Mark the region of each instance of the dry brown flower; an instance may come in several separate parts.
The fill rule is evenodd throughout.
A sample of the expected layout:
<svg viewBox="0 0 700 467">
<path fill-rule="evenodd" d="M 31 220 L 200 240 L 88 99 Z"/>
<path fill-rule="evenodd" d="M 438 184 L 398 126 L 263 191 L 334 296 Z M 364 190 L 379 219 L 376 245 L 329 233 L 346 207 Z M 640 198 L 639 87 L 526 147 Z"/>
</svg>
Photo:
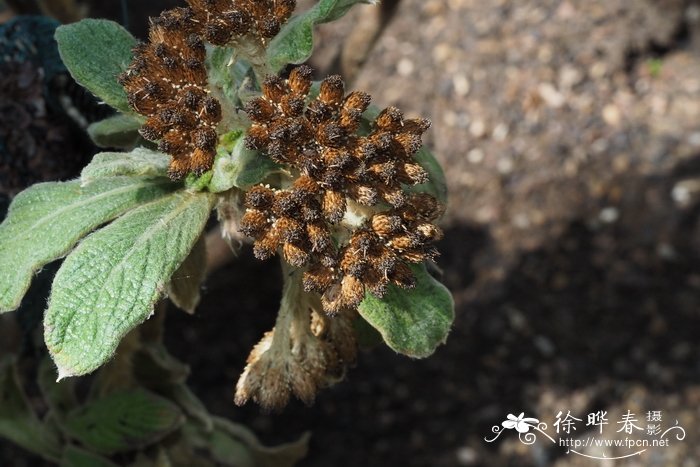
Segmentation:
<svg viewBox="0 0 700 467">
<path fill-rule="evenodd" d="M 292 180 L 287 188 L 275 189 L 260 185 L 248 193 L 241 231 L 255 239 L 255 255 L 264 260 L 279 250 L 287 262 L 299 268 L 306 268 L 303 283 L 306 290 L 320 293 L 324 311 L 330 314 L 356 308 L 367 290 L 381 296 L 390 283 L 406 288 L 414 286 L 414 278 L 408 264 L 435 258 L 437 252 L 430 244 L 439 239 L 442 233 L 433 223 L 443 209 L 431 195 L 411 193 L 406 187 L 428 182 L 428 174 L 414 158 L 421 145 L 421 136 L 431 124 L 427 119 L 405 119 L 398 108 L 389 107 L 380 112 L 367 132 L 360 132 L 361 117 L 371 103 L 369 94 L 358 91 L 345 95 L 343 79 L 336 75 L 322 80 L 317 98 L 309 99 L 312 70 L 303 65 L 292 70 L 287 80 L 277 76 L 269 76 L 262 85 L 262 95 L 249 101 L 245 110 L 252 122 L 246 138 L 247 146 L 265 153 L 276 162 L 287 167 Z M 365 218 L 359 225 L 352 219 Z M 347 240 L 336 243 L 333 238 Z"/>
<path fill-rule="evenodd" d="M 125 88 L 129 104 L 135 111 L 148 118 L 140 131 L 146 140 L 157 142 L 159 149 L 172 157 L 169 172 L 170 178 L 179 179 L 189 173 L 200 174 L 212 168 L 218 140 L 216 129 L 222 117 L 221 103 L 211 95 L 207 80 L 205 41 L 217 45 L 225 45 L 238 38 L 251 38 L 263 44 L 278 33 L 281 25 L 287 21 L 295 6 L 295 0 L 187 0 L 190 6 L 163 11 L 159 17 L 151 19 L 148 42 L 139 44 L 134 50 L 134 58 L 127 70 L 119 77 L 120 84 Z"/>
</svg>

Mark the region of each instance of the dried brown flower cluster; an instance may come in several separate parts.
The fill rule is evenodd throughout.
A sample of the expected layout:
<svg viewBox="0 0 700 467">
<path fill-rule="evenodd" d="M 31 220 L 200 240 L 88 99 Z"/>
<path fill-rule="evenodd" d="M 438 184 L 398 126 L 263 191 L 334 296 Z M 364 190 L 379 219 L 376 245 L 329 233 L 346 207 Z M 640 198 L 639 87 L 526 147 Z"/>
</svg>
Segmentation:
<svg viewBox="0 0 700 467">
<path fill-rule="evenodd" d="M 268 77 L 262 85 L 263 95 L 250 101 L 245 110 L 253 123 L 247 134 L 246 143 L 250 148 L 260 150 L 277 162 L 288 167 L 294 179 L 290 187 L 276 190 L 260 184 L 249 191 L 245 199 L 246 212 L 241 222 L 241 231 L 255 239 L 254 253 L 260 260 L 274 255 L 280 247 L 286 261 L 295 267 L 306 268 L 303 281 L 305 290 L 322 293 L 323 310 L 332 314 L 357 307 L 367 289 L 381 297 L 389 283 L 411 288 L 415 280 L 407 263 L 419 263 L 436 255 L 431 243 L 442 235 L 433 222 L 443 209 L 431 195 L 410 193 L 405 186 L 428 182 L 428 174 L 413 158 L 421 146 L 421 135 L 430 125 L 426 119 L 405 119 L 398 109 L 390 107 L 379 113 L 366 136 L 359 133 L 362 114 L 370 104 L 370 95 L 358 91 L 345 95 L 344 84 L 340 76 L 331 76 L 321 82 L 319 96 L 307 103 L 312 71 L 308 66 L 294 68 L 287 80 L 276 76 Z M 360 225 L 352 225 L 357 216 L 368 219 Z"/>
<path fill-rule="evenodd" d="M 259 38 L 264 41 L 277 35 L 281 27 L 290 17 L 296 6 L 296 0 L 188 0 L 198 22 L 204 25 L 202 29 L 207 41 L 215 45 L 226 45 L 236 37 L 248 35 Z"/>
<path fill-rule="evenodd" d="M 139 44 L 134 51 L 134 58 L 128 69 L 119 78 L 127 93 L 129 105 L 138 113 L 148 118 L 140 132 L 147 140 L 159 142 L 159 149 L 172 157 L 169 172 L 171 178 L 178 179 L 191 172 L 199 174 L 211 169 L 216 152 L 217 138 L 216 128 L 222 117 L 221 105 L 210 93 L 207 81 L 205 41 L 224 46 L 237 38 L 250 37 L 263 43 L 278 33 L 281 25 L 288 19 L 295 7 L 295 0 L 188 0 L 190 7 L 167 10 L 151 20 L 148 43 Z"/>
</svg>

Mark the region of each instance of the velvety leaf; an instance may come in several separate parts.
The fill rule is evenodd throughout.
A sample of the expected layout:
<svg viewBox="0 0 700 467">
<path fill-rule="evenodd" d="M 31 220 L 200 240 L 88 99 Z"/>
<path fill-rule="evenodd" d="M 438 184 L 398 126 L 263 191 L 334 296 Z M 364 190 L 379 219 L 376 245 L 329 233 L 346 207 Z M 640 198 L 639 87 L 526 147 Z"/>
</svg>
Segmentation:
<svg viewBox="0 0 700 467">
<path fill-rule="evenodd" d="M 51 355 L 58 368 L 59 378 L 90 373 L 110 358 L 124 335 L 152 315 L 154 303 L 162 294 L 171 275 L 185 259 L 199 237 L 209 216 L 213 200 L 213 196 L 203 193 L 194 194 L 179 191 L 134 209 L 106 227 L 88 236 L 66 259 L 56 275 L 44 323 L 45 339 Z"/>
<path fill-rule="evenodd" d="M 226 136 L 228 137 L 232 150 L 229 152 L 220 147 L 214 164 L 213 175 L 208 187 L 211 192 L 216 193 L 223 192 L 235 187 L 247 189 L 263 180 L 279 167 L 268 158 L 254 151 L 245 148 L 243 134 L 239 132 L 234 132 Z"/>
<path fill-rule="evenodd" d="M 130 115 L 119 114 L 94 123 L 88 126 L 87 131 L 91 139 L 97 146 L 107 148 L 123 148 L 127 149 L 133 147 L 140 139 L 140 135 L 138 131 L 142 125 L 142 121 L 134 116 Z"/>
<path fill-rule="evenodd" d="M 79 448 L 75 446 L 69 445 L 66 448 L 61 459 L 60 467 L 118 467 L 118 465 L 105 458 L 85 450 Z"/>
<path fill-rule="evenodd" d="M 213 419 L 203 402 L 192 392 L 186 384 L 177 384 L 164 391 L 163 395 L 178 405 L 190 419 L 199 422 L 205 431 L 211 431 L 213 428 Z"/>
<path fill-rule="evenodd" d="M 132 58 L 132 50 L 136 43 L 135 38 L 125 29 L 115 22 L 101 19 L 85 19 L 78 22 L 58 27 L 55 36 L 61 58 L 75 80 L 109 105 L 125 113 L 133 112 L 128 105 L 125 91 L 118 82 L 117 78 L 128 66 Z"/>
<path fill-rule="evenodd" d="M 358 309 L 361 316 L 381 333 L 386 344 L 396 352 L 415 358 L 429 357 L 435 350 L 437 346 L 445 342 L 454 318 L 454 303 L 451 295 L 447 288 L 428 274 L 424 265 L 412 266 L 417 282 L 416 287 L 412 289 L 402 289 L 392 285 L 382 299 L 368 293 Z"/>
<path fill-rule="evenodd" d="M 223 98 L 235 105 L 241 104 L 238 98 L 238 91 L 244 80 L 250 75 L 251 67 L 245 60 L 235 60 L 236 51 L 232 48 L 228 47 L 212 47 L 207 52 L 207 56 L 206 63 L 210 85 L 219 91 Z"/>
<path fill-rule="evenodd" d="M 30 405 L 28 400 L 21 387 L 13 358 L 7 357 L 0 361 L 0 436 L 8 439 L 14 443 L 48 460 L 57 461 L 60 457 L 62 446 L 57 434 L 40 421 Z"/>
<path fill-rule="evenodd" d="M 0 312 L 11 311 L 18 307 L 31 282 L 33 276 L 41 267 L 67 254 L 81 238 L 97 227 L 111 220 L 138 205 L 165 195 L 175 188 L 169 180 L 138 177 L 110 177 L 81 187 L 79 181 L 61 183 L 53 182 L 34 185 L 17 196 L 10 207 L 7 218 L 0 226 L 0 305 Z"/>
<path fill-rule="evenodd" d="M 172 276 L 168 285 L 167 294 L 170 299 L 177 307 L 190 314 L 194 314 L 196 308 L 200 300 L 200 291 L 202 283 L 205 278 L 206 266 L 206 244 L 204 236 L 201 236 L 186 259 L 175 272 Z"/>
<path fill-rule="evenodd" d="M 308 451 L 308 445 L 310 437 L 310 433 L 304 433 L 298 440 L 291 442 L 271 447 L 264 446 L 250 429 L 244 426 L 219 417 L 214 417 L 214 431 L 219 442 L 224 439 L 228 438 L 242 443 L 252 455 L 255 467 L 292 467 L 307 455 Z"/>
<path fill-rule="evenodd" d="M 140 147 L 128 152 L 104 152 L 96 154 L 88 165 L 84 167 L 81 173 L 81 180 L 84 184 L 99 178 L 125 175 L 134 176 L 166 176 L 170 160 L 169 156 L 160 152 Z"/>
<path fill-rule="evenodd" d="M 184 383 L 191 372 L 188 366 L 171 355 L 163 345 L 159 343 L 150 343 L 142 346 L 136 353 L 133 358 L 134 363 L 133 368 L 134 375 L 140 384 L 157 392 L 164 388 Z"/>
<path fill-rule="evenodd" d="M 304 62 L 310 57 L 313 50 L 313 29 L 315 25 L 336 20 L 346 14 L 353 5 L 360 3 L 378 3 L 374 0 L 321 0 L 312 7 L 303 13 L 294 16 L 285 24 L 280 32 L 270 43 L 267 52 L 268 62 L 275 73 L 288 64 L 299 64 Z"/>
<path fill-rule="evenodd" d="M 176 405 L 161 397 L 142 389 L 134 390 L 111 394 L 86 405 L 68 414 L 65 423 L 65 428 L 67 435 L 83 444 L 89 450 L 106 455 L 135 450 L 148 446 L 160 440 L 181 426 L 185 422 L 185 417 Z"/>
</svg>

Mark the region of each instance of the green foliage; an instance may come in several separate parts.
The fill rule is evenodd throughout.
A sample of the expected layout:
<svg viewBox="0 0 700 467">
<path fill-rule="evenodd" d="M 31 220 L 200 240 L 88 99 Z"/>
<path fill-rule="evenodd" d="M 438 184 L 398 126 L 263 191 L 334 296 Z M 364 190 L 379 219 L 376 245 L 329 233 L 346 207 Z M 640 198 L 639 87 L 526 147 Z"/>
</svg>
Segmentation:
<svg viewBox="0 0 700 467">
<path fill-rule="evenodd" d="M 68 446 L 65 450 L 61 459 L 60 467 L 118 467 L 117 465 L 105 458 L 74 446 Z"/>
<path fill-rule="evenodd" d="M 167 295 L 176 306 L 188 313 L 193 314 L 200 300 L 200 291 L 201 285 L 205 277 L 206 267 L 206 243 L 203 235 L 197 242 L 185 260 L 175 272 L 170 279 L 167 291 Z"/>
<path fill-rule="evenodd" d="M 64 428 L 69 436 L 97 453 L 109 455 L 141 448 L 157 442 L 181 426 L 186 419 L 178 407 L 170 401 L 142 389 L 136 389 L 112 394 L 81 407 L 67 415 Z"/>
<path fill-rule="evenodd" d="M 192 194 L 180 191 L 132 210 L 108 226 L 89 236 L 68 256 L 56 275 L 45 319 L 45 341 L 62 377 L 85 374 L 94 370 L 110 358 L 124 335 L 151 315 L 154 304 L 162 294 L 172 274 L 184 260 L 199 237 L 212 207 L 212 198 L 205 193 Z"/>
<path fill-rule="evenodd" d="M 92 124 L 86 130 L 94 143 L 98 146 L 106 148 L 122 148 L 127 149 L 131 148 L 141 139 L 138 131 L 143 122 L 135 116 L 119 114 Z"/>
<path fill-rule="evenodd" d="M 21 387 L 13 358 L 7 357 L 0 361 L 0 436 L 4 437 L 32 452 L 46 459 L 56 461 L 60 458 L 61 448 L 60 441 L 56 433 L 51 430 L 41 422 L 31 407 L 28 400 Z"/>
<path fill-rule="evenodd" d="M 58 27 L 55 36 L 61 58 L 75 80 L 109 105 L 124 113 L 131 113 L 124 90 L 117 80 L 118 76 L 126 69 L 132 58 L 132 48 L 136 45 L 136 41 L 128 31 L 113 21 L 94 19 L 86 19 L 79 22 Z"/>
<path fill-rule="evenodd" d="M 85 184 L 100 178 L 120 176 L 143 176 L 164 177 L 167 175 L 167 171 L 170 159 L 166 154 L 140 147 L 127 153 L 121 152 L 105 152 L 96 154 L 88 165 L 81 171 L 81 181 Z"/>
<path fill-rule="evenodd" d="M 454 304 L 450 292 L 429 274 L 424 265 L 412 267 L 417 280 L 417 286 L 410 290 L 404 290 L 392 285 L 382 299 L 368 293 L 358 309 L 361 316 L 380 332 L 387 345 L 397 352 L 415 358 L 429 357 L 435 350 L 437 346 L 445 342 L 454 318 Z"/>
<path fill-rule="evenodd" d="M 359 3 L 377 3 L 372 0 L 319 0 L 313 7 L 301 14 L 293 16 L 289 22 L 285 24 L 281 31 L 271 42 L 267 51 L 267 57 L 268 63 L 274 72 L 279 72 L 286 64 L 299 64 L 305 62 L 310 57 L 313 50 L 313 29 L 315 25 L 336 20 L 345 15 L 352 6 Z"/>
<path fill-rule="evenodd" d="M 33 274 L 43 266 L 67 254 L 82 237 L 94 229 L 140 204 L 156 199 L 172 191 L 173 185 L 169 180 L 140 177 L 111 177 L 98 180 L 83 186 L 77 181 L 58 183 L 53 182 L 38 184 L 19 194 L 11 205 L 6 219 L 0 228 L 0 312 L 12 311 L 18 307 L 30 284 Z"/>
<path fill-rule="evenodd" d="M 237 131 L 224 136 L 225 144 L 230 147 L 230 151 L 220 147 L 214 164 L 213 175 L 209 183 L 208 190 L 214 193 L 224 192 L 234 187 L 242 189 L 247 189 L 262 181 L 279 168 L 268 158 L 261 155 L 255 151 L 245 148 L 243 132 Z"/>
</svg>

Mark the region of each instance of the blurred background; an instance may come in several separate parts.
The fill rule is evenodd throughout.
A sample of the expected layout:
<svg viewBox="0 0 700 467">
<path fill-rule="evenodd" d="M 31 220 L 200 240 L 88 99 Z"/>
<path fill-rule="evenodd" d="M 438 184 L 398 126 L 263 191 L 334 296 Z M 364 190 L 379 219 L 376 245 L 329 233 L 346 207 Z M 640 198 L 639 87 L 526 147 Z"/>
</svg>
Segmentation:
<svg viewBox="0 0 700 467">
<path fill-rule="evenodd" d="M 434 123 L 425 141 L 443 164 L 450 189 L 450 203 L 442 223 L 446 232 L 438 264 L 456 300 L 457 318 L 449 340 L 430 359 L 415 361 L 381 348 L 364 351 L 344 382 L 321 393 L 311 409 L 295 402 L 279 414 L 262 413 L 257 406 L 235 407 L 232 390 L 252 345 L 273 325 L 282 282 L 275 261 L 256 262 L 248 248 L 209 278 L 198 314 L 169 313 L 167 343 L 174 354 L 192 366 L 191 386 L 212 411 L 250 425 L 266 443 L 287 442 L 307 430 L 312 432 L 311 453 L 302 466 L 582 466 L 587 465 L 700 466 L 700 188 L 700 1 L 687 0 L 386 0 L 382 7 L 358 6 L 340 22 L 318 28 L 316 53 L 311 61 L 319 76 L 341 72 L 353 88 L 370 92 L 378 106 L 396 105 L 410 115 L 426 116 Z M 662 426 L 684 426 L 686 438 L 622 461 L 601 463 L 570 453 L 541 436 L 532 446 L 521 443 L 513 430 L 490 444 L 483 439 L 510 414 L 535 417 L 551 426 L 559 410 L 583 419 L 570 437 L 584 437 L 596 432 L 585 426 L 586 414 L 607 410 L 610 426 L 603 432 L 608 439 L 629 437 L 615 423 L 630 410 L 646 430 L 648 411 L 662 411 Z M 182 3 L 173 1 L 5 1 L 15 12 L 48 13 L 65 22 L 84 16 L 111 18 L 124 24 L 138 37 L 145 37 L 148 16 Z M 93 148 L 84 145 L 57 155 L 69 168 L 48 178 L 70 177 Z M 42 465 L 1 441 L 0 456 L 12 466 Z M 613 457 L 631 453 L 628 449 L 585 450 L 589 455 Z M 5 106 L 11 86 L 0 78 L 0 103 Z M 299 10 L 314 3 L 301 0 Z M 3 126 L 10 115 L 3 109 Z"/>
</svg>

